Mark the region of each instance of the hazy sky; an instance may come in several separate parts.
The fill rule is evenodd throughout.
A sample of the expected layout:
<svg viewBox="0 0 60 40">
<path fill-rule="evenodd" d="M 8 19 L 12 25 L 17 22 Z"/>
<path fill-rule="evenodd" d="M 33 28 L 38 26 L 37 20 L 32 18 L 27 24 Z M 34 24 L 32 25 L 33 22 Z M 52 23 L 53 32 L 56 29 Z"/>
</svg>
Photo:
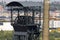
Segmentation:
<svg viewBox="0 0 60 40">
<path fill-rule="evenodd" d="M 42 0 L 0 0 L 1 1 L 11 2 L 12 1 L 44 1 Z M 56 1 L 60 1 L 60 0 L 50 0 L 51 2 Z"/>
<path fill-rule="evenodd" d="M 10 2 L 11 1 L 44 1 L 42 0 L 3 0 L 4 1 Z M 60 1 L 60 0 L 49 0 L 52 1 Z M 3 1 L 1 0 L 0 1 Z"/>
<path fill-rule="evenodd" d="M 3 1 L 10 2 L 10 1 L 42 1 L 42 0 L 3 0 Z M 2 0 L 1 0 L 2 1 Z"/>
</svg>

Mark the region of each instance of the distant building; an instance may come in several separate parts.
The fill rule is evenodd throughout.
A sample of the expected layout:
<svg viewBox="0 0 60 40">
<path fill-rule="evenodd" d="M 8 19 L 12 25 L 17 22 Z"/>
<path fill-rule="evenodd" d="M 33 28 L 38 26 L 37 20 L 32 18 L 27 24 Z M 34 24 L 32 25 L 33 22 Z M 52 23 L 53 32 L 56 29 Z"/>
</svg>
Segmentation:
<svg viewBox="0 0 60 40">
<path fill-rule="evenodd" d="M 53 10 L 53 11 L 50 11 L 50 15 L 49 15 L 50 17 L 49 17 L 51 20 L 55 20 L 51 22 L 51 24 L 53 23 L 55 26 L 56 24 L 54 22 L 59 23 L 57 21 L 59 21 L 60 20 L 60 10 L 56 10 L 54 6 L 56 6 L 58 4 L 54 5 L 54 4 L 49 5 L 52 7 L 50 7 L 51 8 L 51 10 Z M 4 2 L 4 4 L 2 2 L 0 2 L 0 16 L 2 17 L 2 16 L 5 16 L 6 18 L 4 18 L 4 20 L 10 21 L 10 19 L 11 17 L 10 17 L 11 15 L 10 15 L 10 12 L 7 11 L 7 10 L 5 10 L 6 3 Z M 38 6 L 41 6 L 41 18 L 43 20 L 43 3 L 40 2 L 27 2 L 26 0 L 25 2 L 19 2 L 25 6 L 32 6 L 33 5 L 33 6 L 36 6 L 36 5 Z M 35 22 L 37 22 L 38 24 L 39 20 L 38 19 L 35 20 Z M 14 17 L 18 14 L 14 14 Z M 36 15 L 34 15 L 38 17 L 39 14 Z M 3 18 L 0 18 L 0 19 L 3 19 Z M 36 21 L 36 20 L 38 20 L 38 21 Z M 23 12 L 20 12 L 23 13 Z M 20 14 L 23 15 L 23 14 Z M 28 14 L 31 15 L 31 14 Z M 52 27 L 52 24 L 51 27 Z M 26 4 L 28 4 L 26 5 Z M 4 11 L 2 12 L 2 11 Z M 3 13 L 1 14 L 1 13 Z M 59 19 L 57 20 L 57 19 Z M 38 4 L 38 5 L 37 4 Z"/>
<path fill-rule="evenodd" d="M 0 12 L 4 11 L 3 10 L 3 6 L 0 5 Z"/>
</svg>

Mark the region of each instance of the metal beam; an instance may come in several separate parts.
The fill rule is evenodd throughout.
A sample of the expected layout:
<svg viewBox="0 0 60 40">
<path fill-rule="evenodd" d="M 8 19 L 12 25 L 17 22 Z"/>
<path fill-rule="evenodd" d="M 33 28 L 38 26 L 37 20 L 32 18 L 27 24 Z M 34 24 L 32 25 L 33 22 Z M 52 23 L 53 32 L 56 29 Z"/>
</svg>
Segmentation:
<svg viewBox="0 0 60 40">
<path fill-rule="evenodd" d="M 45 40 L 49 40 L 49 0 L 44 0 L 44 11 L 43 22 L 43 38 L 41 39 Z"/>
</svg>

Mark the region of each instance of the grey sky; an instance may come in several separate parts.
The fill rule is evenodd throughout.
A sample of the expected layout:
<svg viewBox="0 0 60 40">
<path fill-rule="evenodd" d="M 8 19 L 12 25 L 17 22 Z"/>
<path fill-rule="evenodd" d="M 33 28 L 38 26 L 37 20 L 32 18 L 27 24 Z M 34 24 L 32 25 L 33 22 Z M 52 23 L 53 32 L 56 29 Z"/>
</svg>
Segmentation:
<svg viewBox="0 0 60 40">
<path fill-rule="evenodd" d="M 43 1 L 41 0 L 0 0 L 0 1 L 4 1 L 8 2 L 13 1 Z"/>
<path fill-rule="evenodd" d="M 44 1 L 42 0 L 0 0 L 1 1 L 11 2 L 12 1 Z M 60 0 L 50 0 L 50 2 L 56 1 L 60 1 Z"/>
</svg>

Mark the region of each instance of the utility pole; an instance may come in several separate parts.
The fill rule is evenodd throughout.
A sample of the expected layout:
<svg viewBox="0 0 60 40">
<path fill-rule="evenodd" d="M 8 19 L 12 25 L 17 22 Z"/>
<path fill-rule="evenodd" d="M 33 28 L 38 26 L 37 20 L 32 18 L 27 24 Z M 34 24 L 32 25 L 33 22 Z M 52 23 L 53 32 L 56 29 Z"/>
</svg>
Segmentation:
<svg viewBox="0 0 60 40">
<path fill-rule="evenodd" d="M 43 21 L 43 38 L 41 39 L 45 40 L 49 40 L 49 0 L 44 0 L 44 10 Z"/>
</svg>

